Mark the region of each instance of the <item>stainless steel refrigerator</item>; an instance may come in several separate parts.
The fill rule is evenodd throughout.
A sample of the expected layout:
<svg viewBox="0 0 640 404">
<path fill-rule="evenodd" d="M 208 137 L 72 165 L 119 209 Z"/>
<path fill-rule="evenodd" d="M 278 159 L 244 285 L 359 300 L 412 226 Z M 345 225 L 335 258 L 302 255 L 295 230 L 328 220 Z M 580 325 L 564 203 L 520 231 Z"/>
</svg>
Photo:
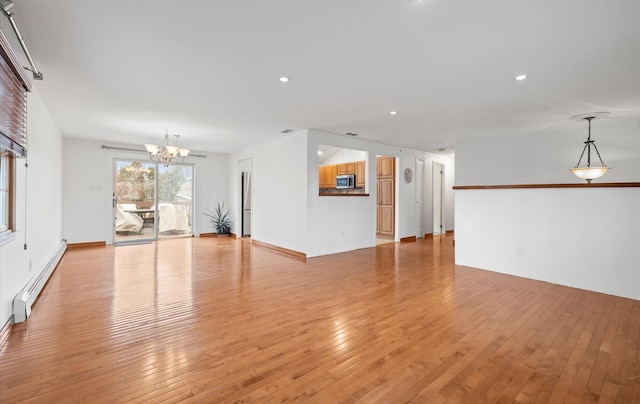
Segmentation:
<svg viewBox="0 0 640 404">
<path fill-rule="evenodd" d="M 251 172 L 242 172 L 242 235 L 243 237 L 252 235 L 251 234 Z"/>
</svg>

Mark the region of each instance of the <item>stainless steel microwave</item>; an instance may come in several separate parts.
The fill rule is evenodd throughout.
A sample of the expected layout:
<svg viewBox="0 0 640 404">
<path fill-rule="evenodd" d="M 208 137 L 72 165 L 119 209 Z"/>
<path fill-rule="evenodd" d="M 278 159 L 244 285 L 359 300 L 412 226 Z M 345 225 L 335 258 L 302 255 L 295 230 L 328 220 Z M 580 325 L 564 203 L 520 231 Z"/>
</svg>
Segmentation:
<svg viewBox="0 0 640 404">
<path fill-rule="evenodd" d="M 351 174 L 347 175 L 338 175 L 336 178 L 336 189 L 351 189 L 355 188 L 355 175 Z"/>
</svg>

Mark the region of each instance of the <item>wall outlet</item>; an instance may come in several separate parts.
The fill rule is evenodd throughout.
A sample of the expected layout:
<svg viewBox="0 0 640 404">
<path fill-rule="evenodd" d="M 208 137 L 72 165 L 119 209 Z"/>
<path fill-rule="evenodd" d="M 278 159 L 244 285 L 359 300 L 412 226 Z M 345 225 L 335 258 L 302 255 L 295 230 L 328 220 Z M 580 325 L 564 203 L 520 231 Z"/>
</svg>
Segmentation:
<svg viewBox="0 0 640 404">
<path fill-rule="evenodd" d="M 525 255 L 525 246 L 523 245 L 517 245 L 516 248 L 516 254 L 519 255 Z"/>
</svg>

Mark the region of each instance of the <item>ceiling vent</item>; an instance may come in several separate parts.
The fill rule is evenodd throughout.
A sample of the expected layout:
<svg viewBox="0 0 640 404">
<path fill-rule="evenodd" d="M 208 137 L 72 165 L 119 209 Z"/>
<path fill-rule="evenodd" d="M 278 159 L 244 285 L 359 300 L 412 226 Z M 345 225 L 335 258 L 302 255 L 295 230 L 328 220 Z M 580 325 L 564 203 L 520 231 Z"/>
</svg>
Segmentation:
<svg viewBox="0 0 640 404">
<path fill-rule="evenodd" d="M 356 133 L 351 132 L 347 132 L 346 134 L 345 132 L 345 135 L 353 137 L 358 136 L 358 134 Z"/>
</svg>

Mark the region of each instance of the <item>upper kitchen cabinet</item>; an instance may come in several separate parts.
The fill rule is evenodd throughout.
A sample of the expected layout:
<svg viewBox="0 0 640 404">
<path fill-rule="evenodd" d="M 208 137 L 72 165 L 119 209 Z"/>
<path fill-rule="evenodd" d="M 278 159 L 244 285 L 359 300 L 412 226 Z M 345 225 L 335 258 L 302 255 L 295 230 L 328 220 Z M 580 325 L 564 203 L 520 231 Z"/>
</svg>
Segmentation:
<svg viewBox="0 0 640 404">
<path fill-rule="evenodd" d="M 319 161 L 318 174 L 320 195 L 334 196 L 337 195 L 368 195 L 365 193 L 366 177 L 366 167 L 367 152 L 356 150 L 324 145 L 319 145 L 318 155 Z"/>
<path fill-rule="evenodd" d="M 365 185 L 365 161 L 359 161 L 355 163 L 355 172 L 356 188 L 360 188 L 364 189 Z"/>
</svg>

